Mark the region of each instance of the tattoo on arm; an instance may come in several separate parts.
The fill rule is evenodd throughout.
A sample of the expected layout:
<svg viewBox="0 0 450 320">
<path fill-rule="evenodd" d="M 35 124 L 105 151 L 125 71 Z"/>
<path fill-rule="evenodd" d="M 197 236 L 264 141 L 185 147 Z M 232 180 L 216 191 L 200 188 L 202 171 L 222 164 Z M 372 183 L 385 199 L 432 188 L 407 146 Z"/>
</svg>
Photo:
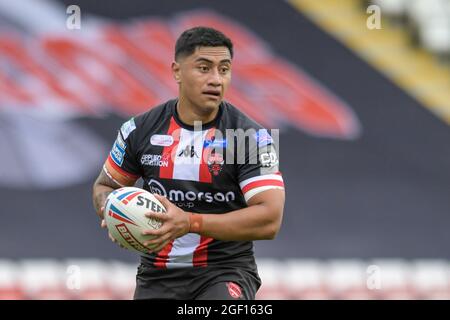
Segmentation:
<svg viewBox="0 0 450 320">
<path fill-rule="evenodd" d="M 96 184 L 98 184 L 111 187 L 111 188 L 116 189 L 120 188 L 121 186 L 112 179 L 105 173 L 104 169 L 102 169 L 95 183 Z"/>
<path fill-rule="evenodd" d="M 121 186 L 116 183 L 102 170 L 94 184 L 93 193 L 93 201 L 94 207 L 98 215 L 103 218 L 103 212 L 101 211 L 102 205 L 103 207 L 108 196 L 112 191 L 121 187 Z"/>
<path fill-rule="evenodd" d="M 94 195 L 93 199 L 94 203 L 94 207 L 97 213 L 100 217 L 103 217 L 103 213 L 102 210 L 101 210 L 105 203 L 108 196 L 112 191 L 112 190 L 108 191 L 104 191 L 100 193 Z"/>
</svg>

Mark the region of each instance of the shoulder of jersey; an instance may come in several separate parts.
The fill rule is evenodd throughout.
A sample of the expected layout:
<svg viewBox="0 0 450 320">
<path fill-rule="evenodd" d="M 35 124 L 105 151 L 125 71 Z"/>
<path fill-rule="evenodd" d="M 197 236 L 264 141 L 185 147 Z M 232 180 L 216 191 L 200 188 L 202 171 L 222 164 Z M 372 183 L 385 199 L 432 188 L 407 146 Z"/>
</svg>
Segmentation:
<svg viewBox="0 0 450 320">
<path fill-rule="evenodd" d="M 246 130 L 249 129 L 254 129 L 256 130 L 265 128 L 260 124 L 258 123 L 238 108 L 226 101 L 224 101 L 224 105 L 226 108 L 226 112 L 224 112 L 225 118 L 223 121 L 226 121 L 227 128 L 233 128 Z"/>
<path fill-rule="evenodd" d="M 153 124 L 158 123 L 162 121 L 170 119 L 171 113 L 170 107 L 171 99 L 169 101 L 151 108 L 151 109 L 134 117 L 137 128 L 145 124 L 146 127 Z"/>
</svg>

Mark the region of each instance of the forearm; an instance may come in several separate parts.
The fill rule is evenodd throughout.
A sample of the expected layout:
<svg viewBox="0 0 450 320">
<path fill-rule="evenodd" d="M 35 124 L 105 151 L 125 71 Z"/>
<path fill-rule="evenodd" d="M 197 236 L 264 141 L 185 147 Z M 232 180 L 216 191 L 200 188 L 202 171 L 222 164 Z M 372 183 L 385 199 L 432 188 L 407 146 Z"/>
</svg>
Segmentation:
<svg viewBox="0 0 450 320">
<path fill-rule="evenodd" d="M 93 193 L 92 195 L 94 208 L 98 216 L 103 219 L 103 213 L 101 209 L 104 205 L 108 196 L 112 191 L 121 187 L 118 183 L 117 183 L 108 175 L 104 169 L 100 173 L 95 182 L 93 186 Z"/>
<path fill-rule="evenodd" d="M 215 239 L 227 241 L 241 241 L 264 240 L 274 239 L 280 227 L 282 212 L 274 212 L 274 208 L 264 205 L 259 204 L 224 214 L 201 214 L 202 223 L 200 235 L 211 237 Z"/>
<path fill-rule="evenodd" d="M 93 188 L 93 202 L 95 210 L 98 216 L 103 219 L 103 213 L 101 209 L 104 205 L 108 196 L 108 195 L 115 189 L 109 186 L 99 184 L 95 184 Z"/>
</svg>

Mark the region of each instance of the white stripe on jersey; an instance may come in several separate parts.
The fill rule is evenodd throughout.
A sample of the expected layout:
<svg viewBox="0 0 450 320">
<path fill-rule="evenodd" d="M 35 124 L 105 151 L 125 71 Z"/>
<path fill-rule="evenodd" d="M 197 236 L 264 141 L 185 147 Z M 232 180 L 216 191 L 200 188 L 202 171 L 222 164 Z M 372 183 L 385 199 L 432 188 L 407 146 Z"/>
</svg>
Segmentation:
<svg viewBox="0 0 450 320">
<path fill-rule="evenodd" d="M 250 190 L 244 194 L 244 197 L 247 203 L 254 195 L 255 195 L 261 192 L 272 189 L 284 189 L 283 187 L 279 186 L 272 186 L 268 185 L 270 186 L 265 186 L 257 187 L 253 189 Z"/>
<path fill-rule="evenodd" d="M 172 249 L 168 256 L 168 260 L 166 264 L 166 268 L 189 267 L 193 267 L 193 255 L 195 250 L 200 243 L 201 237 L 199 234 L 189 233 L 185 235 L 174 240 L 173 244 Z"/>
<path fill-rule="evenodd" d="M 283 179 L 281 175 L 275 174 L 268 174 L 266 175 L 262 175 L 250 178 L 243 181 L 239 183 L 239 184 L 242 190 L 247 184 L 257 181 L 264 180 L 276 180 L 283 181 Z"/>
<path fill-rule="evenodd" d="M 199 173 L 204 141 L 208 130 L 200 131 L 191 131 L 181 128 L 179 140 L 174 161 L 173 179 L 187 180 L 194 181 L 199 181 Z M 194 153 L 192 157 L 190 152 Z"/>
</svg>

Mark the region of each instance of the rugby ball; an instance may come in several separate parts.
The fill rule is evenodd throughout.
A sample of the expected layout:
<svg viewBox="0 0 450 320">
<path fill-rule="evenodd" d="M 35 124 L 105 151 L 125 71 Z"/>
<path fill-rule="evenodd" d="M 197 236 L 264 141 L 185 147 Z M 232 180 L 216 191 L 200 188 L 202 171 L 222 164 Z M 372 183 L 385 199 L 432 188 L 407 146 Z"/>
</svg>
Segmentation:
<svg viewBox="0 0 450 320">
<path fill-rule="evenodd" d="M 106 201 L 103 214 L 108 230 L 111 234 L 120 244 L 129 249 L 137 251 L 140 253 L 149 254 L 150 247 L 146 247 L 143 243 L 154 238 L 150 235 L 142 235 L 142 230 L 153 229 L 159 229 L 162 225 L 161 221 L 149 218 L 144 215 L 150 211 L 161 212 L 165 213 L 166 209 L 156 198 L 152 193 L 142 189 L 134 187 L 123 187 L 110 193 Z"/>
</svg>

